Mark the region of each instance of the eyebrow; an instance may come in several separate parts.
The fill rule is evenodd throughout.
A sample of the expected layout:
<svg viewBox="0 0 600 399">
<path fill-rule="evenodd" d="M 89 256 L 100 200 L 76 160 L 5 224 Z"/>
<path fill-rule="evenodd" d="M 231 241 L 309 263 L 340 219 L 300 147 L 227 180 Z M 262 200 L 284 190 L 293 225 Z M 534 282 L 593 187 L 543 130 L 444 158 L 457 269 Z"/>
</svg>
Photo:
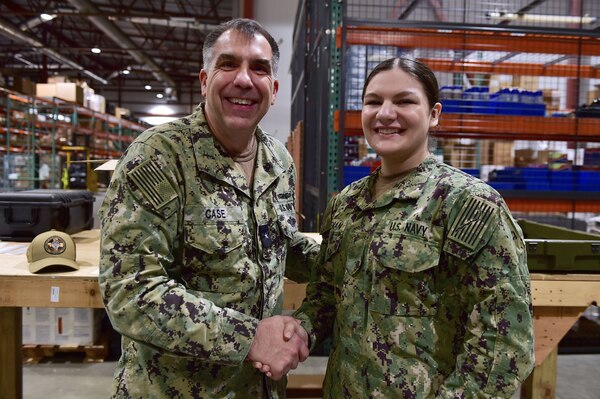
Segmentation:
<svg viewBox="0 0 600 399">
<path fill-rule="evenodd" d="M 221 53 L 215 61 L 215 65 L 217 65 L 221 62 L 226 61 L 238 61 L 239 57 L 233 54 L 225 53 Z M 271 60 L 263 58 L 259 58 L 251 60 L 251 64 L 261 65 L 267 69 L 272 74 Z"/>
<path fill-rule="evenodd" d="M 411 95 L 418 95 L 418 90 L 412 90 L 408 89 L 410 90 L 405 90 L 397 92 L 398 93 L 393 94 L 393 98 L 410 96 Z M 373 91 L 368 91 L 370 92 L 366 92 L 364 96 L 365 98 L 369 96 L 382 97 L 382 95 L 378 93 Z"/>
</svg>

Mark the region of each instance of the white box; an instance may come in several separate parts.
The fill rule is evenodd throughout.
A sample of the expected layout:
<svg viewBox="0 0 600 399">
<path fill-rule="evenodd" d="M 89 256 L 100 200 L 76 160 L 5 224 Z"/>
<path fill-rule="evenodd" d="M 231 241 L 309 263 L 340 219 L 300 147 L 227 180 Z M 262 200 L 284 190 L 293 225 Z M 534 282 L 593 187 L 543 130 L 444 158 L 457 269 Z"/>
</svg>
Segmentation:
<svg viewBox="0 0 600 399">
<path fill-rule="evenodd" d="M 101 331 L 101 323 L 104 313 L 104 309 L 78 308 L 40 308 L 29 307 L 23 308 L 22 315 L 22 343 L 28 345 L 94 345 L 99 336 Z"/>
<path fill-rule="evenodd" d="M 97 94 L 92 94 L 90 97 L 89 106 L 92 110 L 103 113 L 105 113 L 106 109 L 106 101 L 104 96 Z"/>
</svg>

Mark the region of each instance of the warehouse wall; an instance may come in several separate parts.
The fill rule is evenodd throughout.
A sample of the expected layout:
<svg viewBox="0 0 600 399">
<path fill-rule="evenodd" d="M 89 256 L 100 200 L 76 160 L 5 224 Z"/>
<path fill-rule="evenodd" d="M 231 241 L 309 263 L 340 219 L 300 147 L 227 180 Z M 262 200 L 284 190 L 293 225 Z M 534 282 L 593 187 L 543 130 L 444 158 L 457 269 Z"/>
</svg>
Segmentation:
<svg viewBox="0 0 600 399">
<path fill-rule="evenodd" d="M 290 133 L 291 103 L 291 76 L 290 67 L 292 48 L 292 40 L 294 21 L 298 0 L 260 0 L 254 2 L 255 6 L 255 19 L 265 26 L 278 42 L 280 48 L 281 56 L 278 73 L 279 89 L 275 104 L 270 110 L 260 125 L 266 131 L 285 143 L 286 140 Z"/>
</svg>

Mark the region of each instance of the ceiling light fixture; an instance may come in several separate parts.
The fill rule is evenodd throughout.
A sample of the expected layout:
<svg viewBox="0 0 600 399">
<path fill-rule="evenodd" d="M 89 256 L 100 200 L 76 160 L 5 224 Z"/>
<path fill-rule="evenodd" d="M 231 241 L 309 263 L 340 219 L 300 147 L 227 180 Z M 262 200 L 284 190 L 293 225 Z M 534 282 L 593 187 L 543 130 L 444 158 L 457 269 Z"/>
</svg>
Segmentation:
<svg viewBox="0 0 600 399">
<path fill-rule="evenodd" d="M 150 85 L 146 85 L 143 87 L 147 90 L 151 90 L 152 88 L 152 86 Z"/>
<path fill-rule="evenodd" d="M 157 98 L 161 99 L 165 96 L 161 93 L 157 93 L 156 96 Z"/>
<path fill-rule="evenodd" d="M 122 74 L 126 75 L 130 74 L 130 70 L 128 69 L 124 69 L 123 71 L 122 69 Z"/>
<path fill-rule="evenodd" d="M 588 16 L 589 15 L 581 16 L 555 15 L 515 13 L 499 11 L 486 13 L 486 19 L 489 19 L 503 21 L 519 21 L 539 23 L 559 23 L 582 24 L 590 24 L 596 22 L 597 18 Z"/>
<path fill-rule="evenodd" d="M 92 49 L 91 47 L 91 52 L 95 54 L 97 54 L 101 53 L 101 49 L 97 47 L 93 47 Z"/>
<path fill-rule="evenodd" d="M 51 20 L 55 18 L 57 16 L 53 14 L 42 13 L 40 16 L 41 19 L 46 22 Z"/>
</svg>

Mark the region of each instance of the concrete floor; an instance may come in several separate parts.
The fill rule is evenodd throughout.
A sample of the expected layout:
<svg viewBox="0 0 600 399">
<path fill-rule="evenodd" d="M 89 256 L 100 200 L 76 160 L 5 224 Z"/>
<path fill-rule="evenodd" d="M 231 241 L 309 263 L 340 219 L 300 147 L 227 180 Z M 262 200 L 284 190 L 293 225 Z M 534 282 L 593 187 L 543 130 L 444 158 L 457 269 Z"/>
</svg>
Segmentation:
<svg viewBox="0 0 600 399">
<path fill-rule="evenodd" d="M 62 363 L 58 364 L 48 363 L 23 366 L 23 398 L 28 399 L 107 399 L 111 393 L 112 375 L 116 362 L 109 362 L 89 364 L 77 363 Z M 592 355 L 558 355 L 557 392 L 556 399 L 600 399 L 600 354 Z M 294 372 L 308 374 L 315 370 L 323 371 L 323 361 L 318 358 L 313 359 L 307 362 Z M 513 399 L 519 399 L 518 393 Z"/>
</svg>

